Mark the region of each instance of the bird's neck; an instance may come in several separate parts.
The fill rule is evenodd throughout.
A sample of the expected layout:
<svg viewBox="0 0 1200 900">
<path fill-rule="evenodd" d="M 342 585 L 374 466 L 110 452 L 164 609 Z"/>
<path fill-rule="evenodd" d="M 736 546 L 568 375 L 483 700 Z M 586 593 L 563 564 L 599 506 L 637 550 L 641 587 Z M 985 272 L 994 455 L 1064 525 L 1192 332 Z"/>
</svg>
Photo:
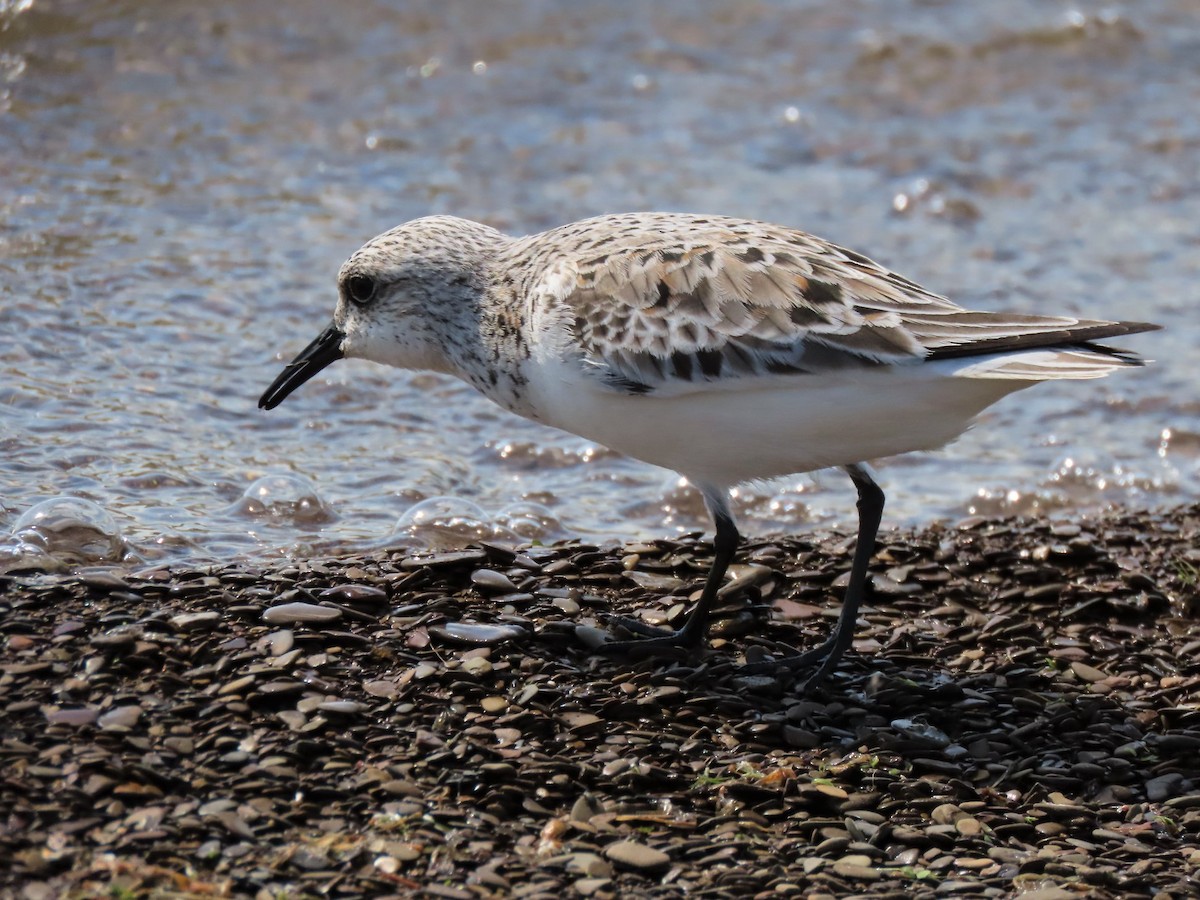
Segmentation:
<svg viewBox="0 0 1200 900">
<path fill-rule="evenodd" d="M 491 285 L 493 293 L 488 302 L 476 302 L 462 308 L 462 318 L 456 323 L 449 323 L 441 350 L 447 366 L 444 370 L 470 384 L 494 402 L 519 415 L 537 419 L 526 389 L 527 383 L 525 372 L 530 356 L 524 320 L 524 312 L 515 301 L 513 294 Z M 471 340 L 456 339 L 464 334 L 471 334 Z"/>
</svg>

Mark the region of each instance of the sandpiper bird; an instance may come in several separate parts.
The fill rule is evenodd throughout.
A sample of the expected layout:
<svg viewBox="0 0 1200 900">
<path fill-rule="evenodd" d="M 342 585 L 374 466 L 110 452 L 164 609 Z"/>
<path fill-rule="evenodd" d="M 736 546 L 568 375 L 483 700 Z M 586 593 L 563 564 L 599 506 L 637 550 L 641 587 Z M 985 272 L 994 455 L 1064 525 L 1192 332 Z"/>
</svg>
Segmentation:
<svg viewBox="0 0 1200 900">
<path fill-rule="evenodd" d="M 779 661 L 797 671 L 810 671 L 809 686 L 829 673 L 850 644 L 885 499 L 865 461 L 906 452 L 938 448 L 967 430 L 976 414 L 1009 393 L 1046 380 L 1096 378 L 1142 362 L 1136 355 L 1095 341 L 1155 329 L 1153 324 L 966 310 L 858 254 L 792 228 L 725 217 L 664 213 L 599 216 L 519 239 L 461 217 L 435 216 L 410 221 L 369 241 L 341 266 L 334 321 L 286 367 L 258 402 L 269 410 L 334 360 L 347 357 L 458 376 L 513 413 L 584 437 L 631 456 L 681 473 L 700 490 L 715 523 L 714 558 L 700 597 L 680 629 L 670 632 L 625 620 L 635 638 L 603 644 L 605 651 L 657 652 L 703 644 L 713 603 L 740 540 L 727 492 L 740 482 L 842 466 L 858 489 L 858 539 L 840 618 L 823 645 Z"/>
</svg>

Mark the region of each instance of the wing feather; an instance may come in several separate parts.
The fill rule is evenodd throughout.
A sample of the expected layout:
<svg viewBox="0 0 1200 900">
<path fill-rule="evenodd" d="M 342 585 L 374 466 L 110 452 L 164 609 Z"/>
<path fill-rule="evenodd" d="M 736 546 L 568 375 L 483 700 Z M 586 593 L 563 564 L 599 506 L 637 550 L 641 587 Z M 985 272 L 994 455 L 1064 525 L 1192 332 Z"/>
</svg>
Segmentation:
<svg viewBox="0 0 1200 900">
<path fill-rule="evenodd" d="M 572 326 L 573 348 L 591 372 L 617 388 L 641 392 L 735 377 L 795 374 L 877 365 L 912 365 L 933 359 L 1072 345 L 1147 329 L 1142 325 L 1023 314 L 968 311 L 859 255 L 800 232 L 754 222 L 664 214 L 640 214 L 623 219 L 630 227 L 614 231 L 611 216 L 590 235 L 587 222 L 573 224 L 578 255 L 563 259 L 563 235 L 546 232 L 547 276 L 529 292 L 548 304 L 566 306 Z M 1006 369 L 1007 378 L 1050 370 L 1040 359 Z M 1086 363 L 1079 355 L 1063 359 L 1062 368 Z"/>
</svg>

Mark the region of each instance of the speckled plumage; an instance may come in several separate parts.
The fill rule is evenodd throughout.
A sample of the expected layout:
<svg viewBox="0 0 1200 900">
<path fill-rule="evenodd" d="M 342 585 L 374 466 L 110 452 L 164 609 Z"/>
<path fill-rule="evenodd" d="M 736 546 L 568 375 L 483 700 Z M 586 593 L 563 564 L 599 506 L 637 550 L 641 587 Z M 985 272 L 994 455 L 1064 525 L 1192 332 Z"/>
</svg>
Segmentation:
<svg viewBox="0 0 1200 900">
<path fill-rule="evenodd" d="M 794 229 L 738 219 L 669 213 L 639 213 L 593 218 L 523 238 L 512 238 L 482 224 L 443 215 L 411 221 L 371 240 L 342 265 L 334 324 L 279 377 L 260 402 L 269 409 L 323 366 L 343 355 L 457 375 L 512 412 L 579 434 L 640 459 L 680 471 L 701 489 L 718 525 L 718 557 L 699 607 L 706 611 L 737 537 L 727 500 L 727 488 L 742 481 L 838 465 L 847 467 L 860 491 L 860 506 L 883 506 L 864 460 L 941 445 L 962 433 L 981 410 L 1010 392 L 1045 380 L 1094 378 L 1140 362 L 1135 356 L 1094 342 L 1156 326 L 1040 315 L 968 311 L 856 253 Z M 819 671 L 827 672 L 847 636 L 835 631 Z M 860 588 L 867 560 L 855 560 Z"/>
</svg>

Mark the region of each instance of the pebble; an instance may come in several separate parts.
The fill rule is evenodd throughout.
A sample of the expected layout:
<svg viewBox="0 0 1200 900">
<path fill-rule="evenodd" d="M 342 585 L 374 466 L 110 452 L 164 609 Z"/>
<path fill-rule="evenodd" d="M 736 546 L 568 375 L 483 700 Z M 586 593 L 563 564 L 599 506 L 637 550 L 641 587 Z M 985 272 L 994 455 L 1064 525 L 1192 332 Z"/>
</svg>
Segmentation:
<svg viewBox="0 0 1200 900">
<path fill-rule="evenodd" d="M 220 613 L 213 611 L 189 613 L 177 615 L 169 619 L 169 624 L 177 631 L 186 632 L 210 630 L 221 621 Z"/>
<path fill-rule="evenodd" d="M 478 569 L 471 574 L 471 580 L 473 584 L 485 590 L 500 593 L 510 593 L 518 591 L 518 588 L 507 575 L 497 571 L 486 569 Z"/>
<path fill-rule="evenodd" d="M 470 550 L 462 551 L 449 551 L 421 557 L 413 557 L 402 560 L 399 564 L 402 569 L 434 569 L 454 567 L 464 564 L 483 562 L 486 558 L 486 553 L 482 551 Z"/>
<path fill-rule="evenodd" d="M 559 610 L 565 615 L 569 617 L 577 616 L 581 610 L 580 604 L 572 598 L 558 598 L 551 601 L 552 605 Z"/>
<path fill-rule="evenodd" d="M 604 855 L 610 860 L 618 865 L 639 870 L 654 870 L 665 869 L 670 863 L 670 857 L 664 852 L 635 841 L 624 840 L 609 844 L 604 850 Z"/>
<path fill-rule="evenodd" d="M 1095 683 L 1104 681 L 1109 678 L 1109 675 L 1099 669 L 1084 663 L 1076 661 L 1070 664 L 1070 668 L 1073 673 L 1083 681 L 1090 683 Z"/>
<path fill-rule="evenodd" d="M 375 858 L 372 865 L 378 870 L 389 876 L 393 876 L 400 870 L 400 861 L 392 856 L 383 855 Z"/>
<path fill-rule="evenodd" d="M 277 657 L 287 653 L 293 648 L 295 639 L 294 632 L 288 628 L 271 633 L 267 638 L 270 655 Z"/>
<path fill-rule="evenodd" d="M 322 711 L 336 713 L 342 715 L 354 715 L 364 711 L 369 707 L 356 701 L 344 700 L 330 700 L 319 703 L 316 708 Z"/>
<path fill-rule="evenodd" d="M 232 680 L 222 685 L 217 692 L 218 696 L 224 696 L 237 693 L 254 684 L 256 678 L 252 675 L 247 675 Z"/>
<path fill-rule="evenodd" d="M 475 676 L 482 676 L 490 674 L 493 670 L 493 665 L 487 658 L 481 657 L 473 657 L 464 659 L 460 667 L 462 671 Z"/>
<path fill-rule="evenodd" d="M 595 878 L 609 878 L 612 873 L 612 867 L 599 855 L 589 852 L 567 854 L 563 859 L 570 870 Z"/>
<path fill-rule="evenodd" d="M 940 749 L 948 747 L 952 741 L 944 731 L 934 726 L 908 719 L 899 719 L 891 721 L 891 726 L 907 738 L 919 744 L 923 749 Z"/>
<path fill-rule="evenodd" d="M 302 602 L 292 602 L 268 608 L 262 613 L 262 619 L 269 624 L 326 624 L 340 619 L 342 615 L 341 609 Z"/>
<path fill-rule="evenodd" d="M 140 706 L 132 705 L 114 708 L 98 717 L 97 725 L 103 730 L 129 729 L 136 725 L 144 711 Z"/>
<path fill-rule="evenodd" d="M 45 712 L 47 721 L 53 725 L 63 724 L 77 727 L 94 724 L 99 716 L 99 711 L 91 707 L 51 710 Z"/>
<path fill-rule="evenodd" d="M 326 599 L 355 606 L 377 606 L 386 605 L 388 601 L 388 593 L 381 588 L 369 585 L 357 584 L 342 584 L 321 591 L 316 595 L 321 599 Z"/>
<path fill-rule="evenodd" d="M 969 816 L 965 816 L 955 821 L 954 824 L 959 833 L 966 837 L 975 837 L 982 833 L 983 828 L 980 822 L 974 818 Z"/>
<path fill-rule="evenodd" d="M 878 880 L 883 876 L 879 870 L 871 866 L 858 862 L 842 859 L 835 862 L 832 867 L 833 872 L 841 877 L 857 880 L 872 881 Z"/>
<path fill-rule="evenodd" d="M 589 877 L 576 880 L 573 884 L 573 888 L 582 896 L 589 897 L 602 891 L 607 891 L 612 882 L 610 878 L 599 878 Z"/>
<path fill-rule="evenodd" d="M 847 791 L 835 785 L 823 783 L 819 783 L 815 785 L 817 791 L 829 797 L 836 799 L 843 800 L 847 799 L 849 795 Z"/>
<path fill-rule="evenodd" d="M 381 679 L 364 682 L 363 687 L 364 691 L 372 696 L 388 700 L 394 700 L 399 694 L 399 685 L 394 681 Z"/>
<path fill-rule="evenodd" d="M 612 640 L 612 635 L 605 629 L 585 624 L 581 624 L 574 627 L 574 637 L 580 644 L 589 649 L 595 650 Z"/>
<path fill-rule="evenodd" d="M 502 712 L 508 708 L 509 702 L 507 698 L 500 696 L 489 696 L 484 698 L 480 701 L 480 705 L 483 710 L 491 714 Z"/>
<path fill-rule="evenodd" d="M 163 742 L 164 747 L 179 755 L 191 755 L 195 748 L 193 740 L 189 738 L 180 736 L 173 736 L 165 739 Z"/>
<path fill-rule="evenodd" d="M 569 815 L 570 821 L 586 823 L 603 812 L 603 807 L 595 797 L 586 793 L 579 796 L 572 806 Z"/>
<path fill-rule="evenodd" d="M 945 803 L 947 804 L 941 804 L 934 808 L 931 814 L 932 821 L 938 824 L 953 824 L 955 820 L 966 815 L 957 805 Z"/>
<path fill-rule="evenodd" d="M 1160 802 L 1181 794 L 1186 794 L 1192 785 L 1181 773 L 1175 772 L 1148 779 L 1145 783 L 1145 788 L 1147 799 L 1152 802 Z"/>
<path fill-rule="evenodd" d="M 143 637 L 143 629 L 139 626 L 126 626 L 117 628 L 93 637 L 90 642 L 93 646 L 103 649 L 113 649 L 130 647 Z"/>
<path fill-rule="evenodd" d="M 0 799 L 27 828 L 9 834 L 9 863 L 26 885 L 84 876 L 80 863 L 116 851 L 189 866 L 193 887 L 241 873 L 263 891 L 409 894 L 434 872 L 439 897 L 472 891 L 521 898 L 664 896 L 1002 896 L 1050 888 L 1188 896 L 1200 810 L 1193 769 L 1200 733 L 1189 712 L 1200 678 L 1179 662 L 1200 652 L 1200 633 L 1180 611 L 1173 559 L 1200 558 L 1200 514 L 1175 533 L 1142 527 L 1111 549 L 1104 528 L 1087 558 L 1049 555 L 1042 565 L 1020 550 L 1051 541 L 1040 524 L 980 522 L 973 531 L 883 532 L 872 570 L 920 593 L 877 593 L 860 618 L 857 647 L 884 647 L 870 659 L 851 654 L 822 688 L 805 695 L 788 679 L 740 680 L 731 662 L 818 643 L 835 611 L 851 540 L 819 537 L 751 543 L 738 556 L 762 565 L 758 590 L 722 594 L 721 622 L 741 622 L 755 637 L 733 634 L 681 661 L 593 657 L 574 640 L 573 627 L 599 618 L 681 608 L 700 583 L 712 547 L 687 537 L 638 545 L 635 570 L 683 584 L 671 599 L 636 589 L 623 577 L 621 550 L 570 545 L 530 548 L 527 566 L 500 549 L 401 568 L 395 557 L 284 561 L 260 572 L 232 567 L 129 575 L 130 596 L 102 595 L 65 577 L 45 586 L 0 575 L 0 759 Z M 345 608 L 306 603 L 344 624 L 314 628 L 265 623 L 264 611 L 317 597 Z M 514 614 L 511 591 L 493 593 L 471 579 L 482 568 L 520 584 L 526 598 Z M 481 644 L 475 625 L 504 629 L 508 646 Z M 1100 696 L 1079 665 L 1093 666 L 1113 693 Z M 810 616 L 780 616 L 778 599 L 811 607 Z M 1054 615 L 1059 598 L 1070 595 L 1071 614 Z M 464 624 L 468 640 L 442 644 Z"/>
<path fill-rule="evenodd" d="M 646 591 L 662 594 L 668 594 L 685 586 L 687 583 L 677 577 L 633 570 L 625 573 L 625 577 Z"/>
<path fill-rule="evenodd" d="M 455 622 L 449 622 L 442 625 L 429 628 L 429 633 L 451 642 L 459 644 L 493 646 L 516 640 L 521 640 L 530 636 L 525 629 L 514 625 L 497 625 Z"/>
</svg>

